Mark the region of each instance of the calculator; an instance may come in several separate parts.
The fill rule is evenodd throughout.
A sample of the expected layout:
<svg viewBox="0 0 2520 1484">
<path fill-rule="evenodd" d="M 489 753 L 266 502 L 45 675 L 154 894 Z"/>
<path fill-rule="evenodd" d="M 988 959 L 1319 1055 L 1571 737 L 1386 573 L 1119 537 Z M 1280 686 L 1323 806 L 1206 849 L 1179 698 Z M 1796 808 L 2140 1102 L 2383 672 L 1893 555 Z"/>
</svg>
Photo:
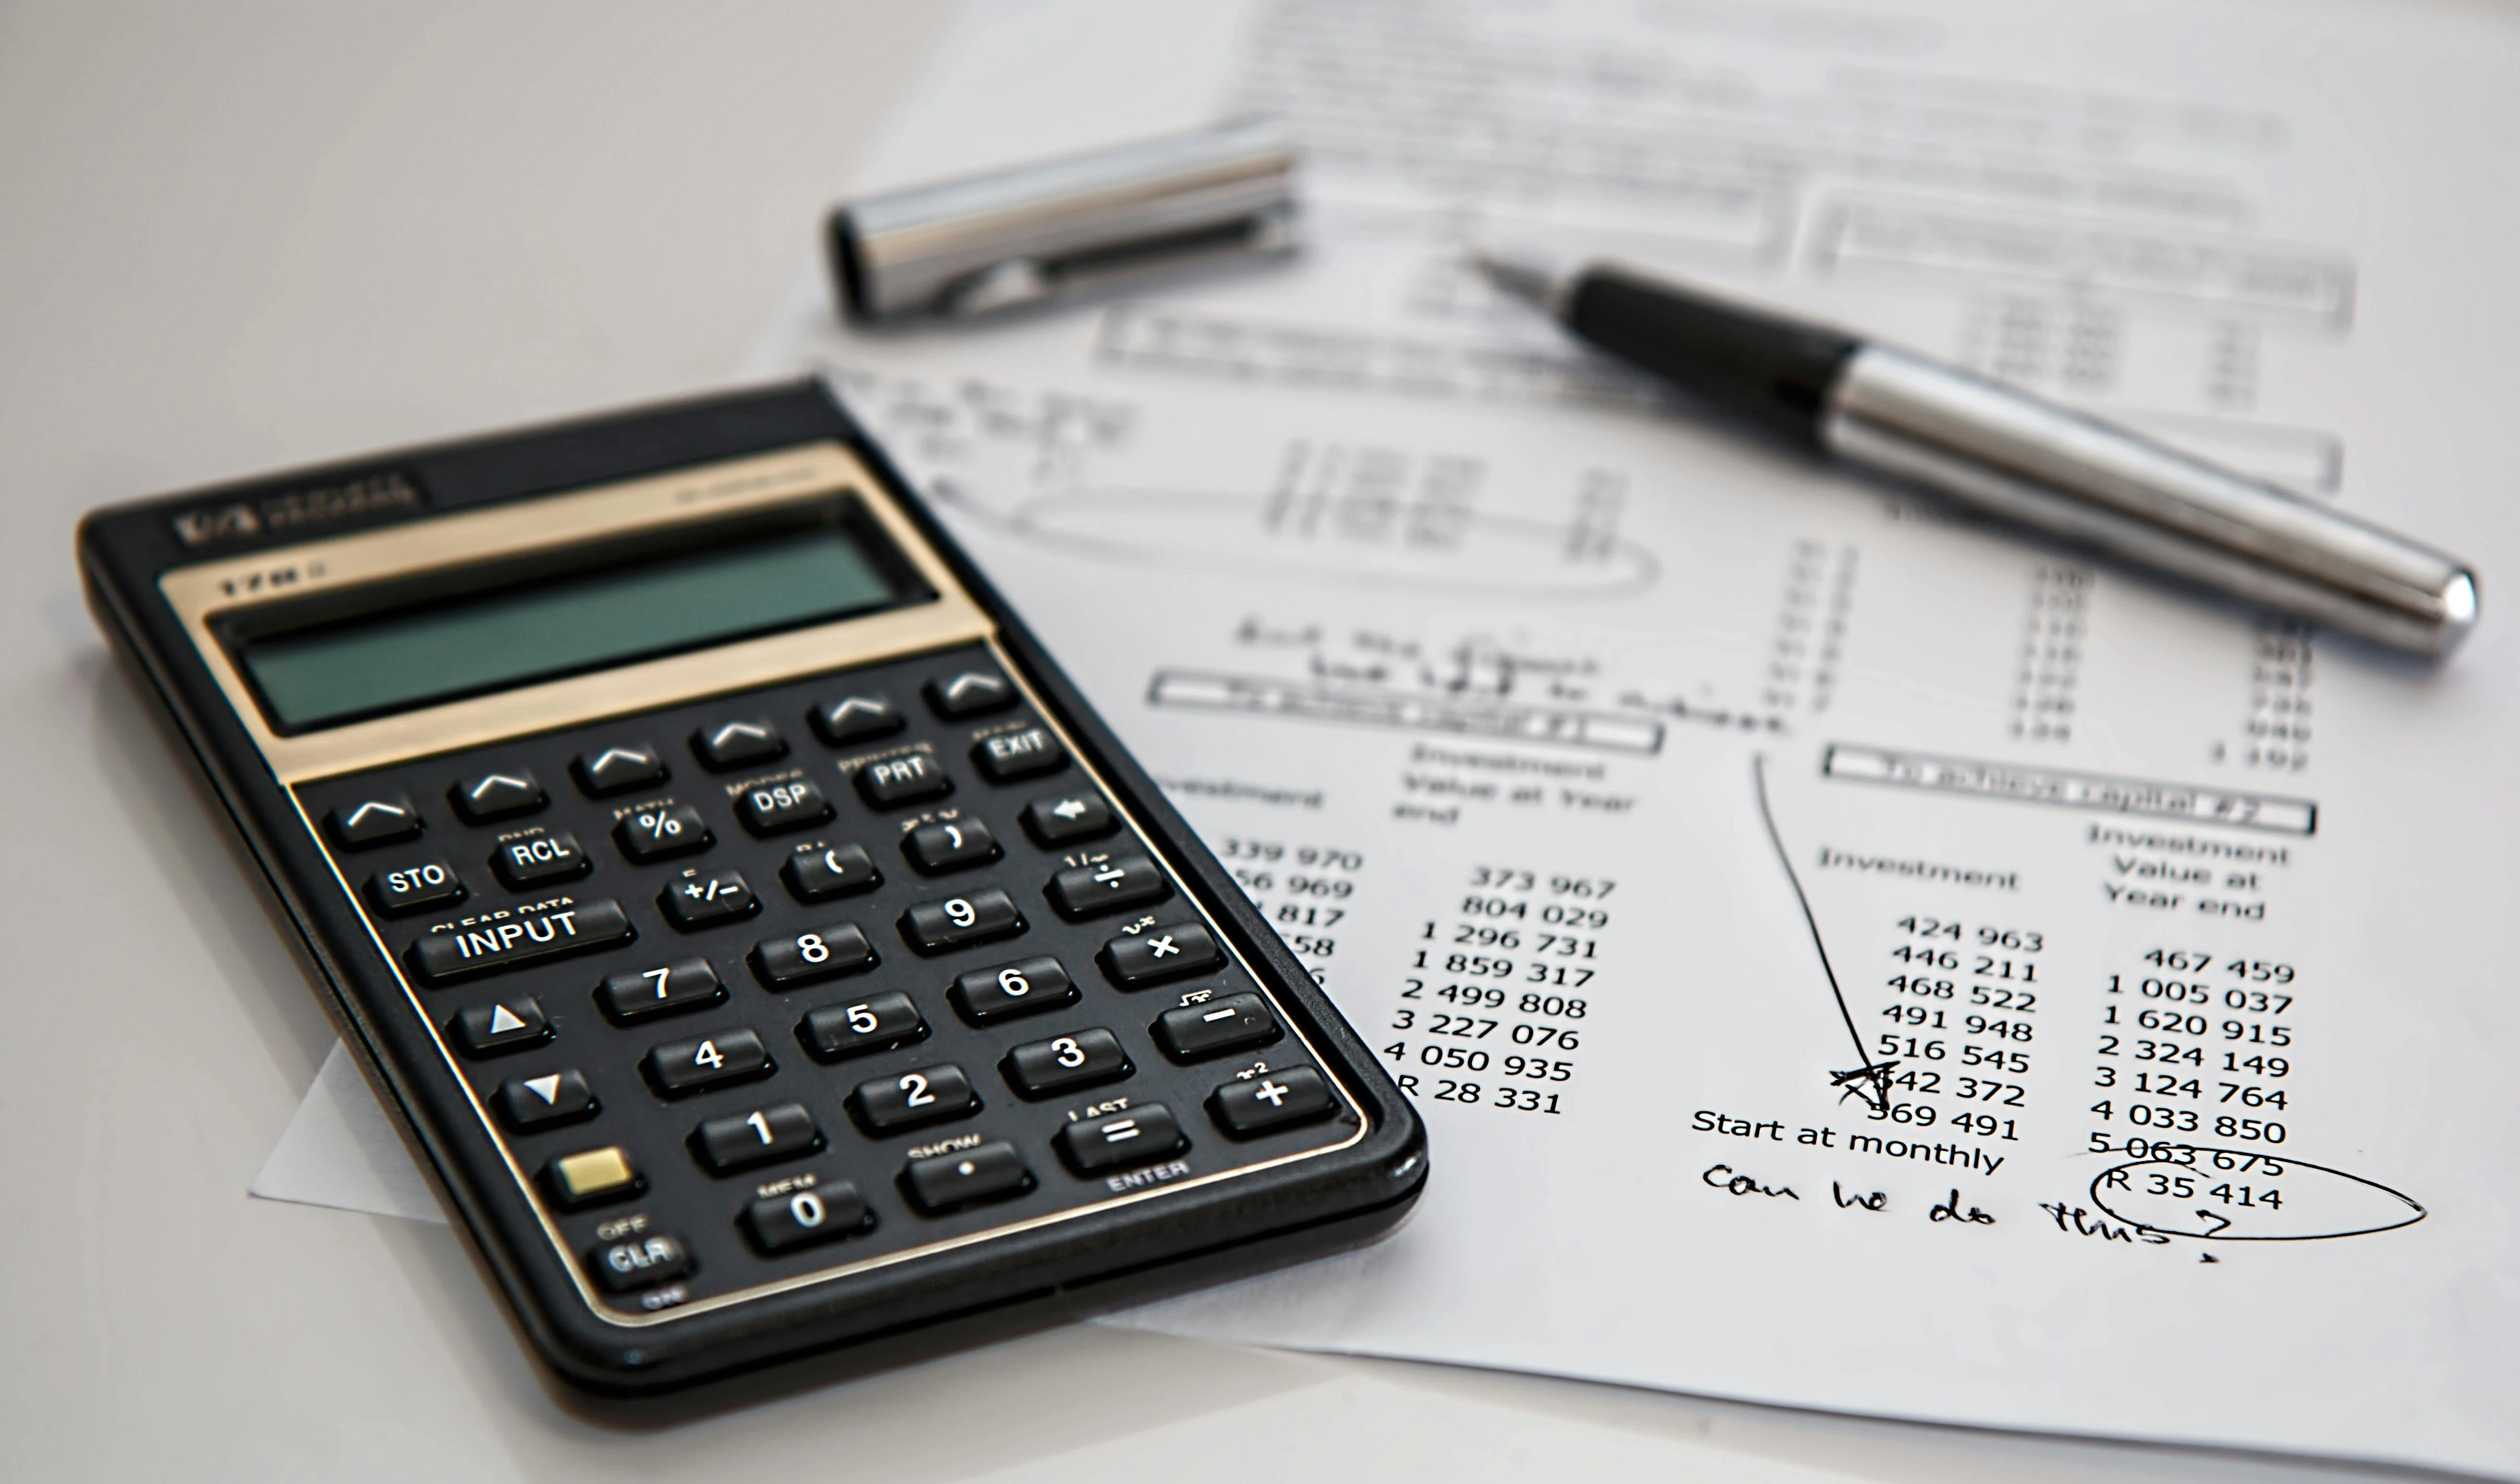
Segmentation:
<svg viewBox="0 0 2520 1484">
<path fill-rule="evenodd" d="M 1422 1125 L 1360 1039 L 1002 599 L 826 390 L 804 382 L 394 454 L 91 514 L 78 552 L 97 618 L 171 719 L 304 951 L 342 1034 L 550 1367 L 585 1387 L 640 1393 L 841 1346 L 875 1362 L 912 1333 L 984 1336 L 1356 1244 L 1399 1222 L 1426 1178 Z"/>
</svg>

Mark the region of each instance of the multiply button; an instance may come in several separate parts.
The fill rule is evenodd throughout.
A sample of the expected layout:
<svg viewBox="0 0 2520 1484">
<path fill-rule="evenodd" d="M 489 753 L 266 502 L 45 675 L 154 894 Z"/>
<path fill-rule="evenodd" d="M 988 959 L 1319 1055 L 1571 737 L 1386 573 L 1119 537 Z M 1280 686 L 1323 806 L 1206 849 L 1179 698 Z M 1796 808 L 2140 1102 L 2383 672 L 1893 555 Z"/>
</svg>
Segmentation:
<svg viewBox="0 0 2520 1484">
<path fill-rule="evenodd" d="M 1037 843 L 1047 848 L 1063 843 L 1098 838 L 1110 832 L 1117 825 L 1113 813 L 1097 793 L 1081 792 L 1038 799 L 1026 806 L 1020 818 L 1025 829 Z"/>
<path fill-rule="evenodd" d="M 637 810 L 620 819 L 612 832 L 617 844 L 628 859 L 642 864 L 703 850 L 712 843 L 713 835 L 694 806 L 675 803 Z"/>
<path fill-rule="evenodd" d="M 407 796 L 400 793 L 381 795 L 340 805 L 329 812 L 326 818 L 327 829 L 336 843 L 346 848 L 360 849 L 415 837 L 422 832 L 422 818 Z"/>
<path fill-rule="evenodd" d="M 708 961 L 695 956 L 680 959 L 650 968 L 608 975 L 595 994 L 600 1009 L 612 1022 L 624 1024 L 692 1011 L 724 1002 L 728 993 Z"/>
<path fill-rule="evenodd" d="M 1175 1009 L 1160 1015 L 1150 1029 L 1159 1046 L 1176 1061 L 1188 1062 L 1276 1042 L 1283 1033 L 1267 1007 L 1257 994 L 1239 993 Z"/>
<path fill-rule="evenodd" d="M 538 832 L 529 835 L 502 840 L 492 857 L 492 864 L 501 880 L 514 890 L 582 877 L 591 870 L 591 862 L 571 833 L 563 832 Z"/>
<path fill-rule="evenodd" d="M 823 1147 L 824 1139 L 809 1110 L 802 1103 L 791 1102 L 703 1122 L 692 1136 L 692 1147 L 711 1173 L 723 1174 L 757 1165 L 806 1154 Z"/>
<path fill-rule="evenodd" d="M 575 757 L 570 768 L 579 787 L 590 796 L 606 796 L 663 782 L 669 773 L 656 749 L 645 743 L 613 745 Z"/>
<path fill-rule="evenodd" d="M 817 786 L 810 781 L 800 779 L 753 787 L 745 790 L 737 801 L 736 812 L 748 831 L 760 837 L 818 825 L 832 817 L 834 809 Z"/>
<path fill-rule="evenodd" d="M 1223 954 L 1209 931 L 1199 923 L 1186 922 L 1156 924 L 1134 934 L 1124 934 L 1108 941 L 1098 956 L 1107 975 L 1123 989 L 1138 989 L 1211 968 L 1223 963 Z"/>
<path fill-rule="evenodd" d="M 1012 1048 L 1000 1066 L 1010 1086 L 1026 1099 L 1037 1099 L 1129 1077 L 1135 1069 L 1117 1039 L 1109 1030 L 1097 1027 Z"/>
<path fill-rule="evenodd" d="M 706 876 L 690 876 L 669 884 L 659 895 L 659 906 L 675 926 L 686 931 L 694 931 L 751 917 L 760 909 L 757 898 L 740 871 L 729 870 Z"/>
<path fill-rule="evenodd" d="M 1012 1197 L 1030 1190 L 1034 1180 L 1012 1142 L 997 1140 L 961 1150 L 942 1152 L 909 1161 L 902 1178 L 910 1197 L 922 1213 L 936 1215 L 977 1202 Z"/>
<path fill-rule="evenodd" d="M 507 1122 L 519 1132 L 590 1118 L 599 1110 L 599 1103 L 581 1073 L 572 1069 L 502 1083 L 493 1097 Z"/>
<path fill-rule="evenodd" d="M 411 945 L 407 961 L 422 979 L 436 984 L 605 947 L 634 938 L 629 920 L 615 901 L 600 900 L 451 926 L 425 935 Z"/>
<path fill-rule="evenodd" d="M 1016 697 L 1012 685 L 1000 675 L 971 671 L 930 680 L 924 690 L 930 705 L 939 716 L 949 720 L 992 713 L 1012 705 Z"/>
<path fill-rule="evenodd" d="M 554 1034 L 537 1001 L 528 996 L 461 1011 L 448 1023 L 448 1029 L 465 1055 L 476 1058 L 506 1055 L 549 1042 Z"/>
<path fill-rule="evenodd" d="M 956 1064 L 943 1063 L 895 1075 L 880 1077 L 860 1083 L 845 1099 L 849 1111 L 867 1133 L 879 1135 L 977 1112 L 980 1103 L 966 1073 Z"/>
<path fill-rule="evenodd" d="M 782 735 L 767 719 L 756 719 L 732 720 L 703 727 L 691 738 L 694 751 L 708 768 L 720 771 L 775 759 L 785 755 L 788 748 Z"/>
<path fill-rule="evenodd" d="M 755 1245 L 765 1253 L 774 1254 L 849 1237 L 869 1228 L 871 1212 L 856 1185 L 849 1181 L 820 1183 L 808 1189 L 753 1200 L 745 1208 L 741 1222 Z"/>
<path fill-rule="evenodd" d="M 952 790 L 952 782 L 929 754 L 914 752 L 866 764 L 858 769 L 854 778 L 859 792 L 872 806 L 888 807 L 921 801 L 944 795 Z"/>
<path fill-rule="evenodd" d="M 651 1234 L 587 1251 L 586 1265 L 607 1291 L 620 1293 L 652 1286 L 689 1275 L 695 1264 L 686 1243 L 672 1235 Z"/>
<path fill-rule="evenodd" d="M 1329 1114 L 1335 1105 L 1329 1087 L 1318 1071 L 1308 1066 L 1262 1073 L 1226 1083 L 1214 1091 L 1206 1102 L 1212 1117 L 1225 1132 L 1236 1138 L 1248 1138 L 1316 1121 Z"/>
<path fill-rule="evenodd" d="M 370 877 L 365 886 L 371 901 L 386 916 L 401 916 L 464 900 L 468 890 L 451 865 L 442 858 L 417 862 L 402 867 L 379 871 Z"/>
<path fill-rule="evenodd" d="M 993 888 L 940 901 L 913 905 L 903 914 L 898 925 L 906 940 L 921 953 L 935 954 L 970 944 L 1022 933 L 1026 924 L 1010 897 L 1002 890 Z"/>
<path fill-rule="evenodd" d="M 834 745 L 894 734 L 902 729 L 905 720 L 885 697 L 873 695 L 847 697 L 816 705 L 809 714 L 815 730 L 828 742 Z"/>
<path fill-rule="evenodd" d="M 997 859 L 1002 852 L 987 826 L 976 820 L 929 822 L 917 827 L 903 840 L 904 853 L 922 874 L 934 875 L 983 864 Z"/>
<path fill-rule="evenodd" d="M 781 876 L 792 895 L 802 902 L 816 902 L 871 890 L 881 883 L 882 877 L 862 847 L 851 843 L 834 846 L 800 846 L 781 868 Z"/>
<path fill-rule="evenodd" d="M 449 790 L 450 799 L 459 814 L 470 823 L 481 824 L 540 810 L 548 802 L 546 791 L 529 771 L 518 769 L 493 772 L 458 781 Z"/>
<path fill-rule="evenodd" d="M 1188 1145 L 1176 1118 L 1163 1104 L 1149 1103 L 1116 1114 L 1071 1123 L 1060 1129 L 1053 1141 L 1062 1158 L 1076 1174 L 1087 1175 L 1147 1162 L 1177 1153 Z"/>
<path fill-rule="evenodd" d="M 1067 761 L 1063 748 L 1043 727 L 1035 726 L 985 738 L 973 745 L 970 757 L 990 782 L 1003 783 L 1058 771 Z"/>
<path fill-rule="evenodd" d="M 1062 916 L 1074 920 L 1103 915 L 1162 900 L 1171 894 L 1170 881 L 1148 856 L 1131 854 L 1058 872 L 1047 888 L 1047 895 Z"/>
</svg>

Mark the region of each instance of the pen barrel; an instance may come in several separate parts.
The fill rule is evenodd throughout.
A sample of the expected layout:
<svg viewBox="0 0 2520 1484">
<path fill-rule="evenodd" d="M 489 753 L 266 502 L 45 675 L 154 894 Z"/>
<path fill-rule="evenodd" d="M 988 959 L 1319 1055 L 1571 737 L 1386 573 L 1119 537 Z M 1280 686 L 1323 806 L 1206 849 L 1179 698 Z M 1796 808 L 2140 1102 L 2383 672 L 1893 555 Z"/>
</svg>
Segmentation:
<svg viewBox="0 0 2520 1484">
<path fill-rule="evenodd" d="M 2268 607 L 2395 648 L 2435 656 L 2447 653 L 2475 623 L 2478 606 L 2474 576 L 2461 562 L 2395 534 L 2097 420 L 1889 347 L 1867 344 L 1846 360 L 1820 412 L 1820 442 L 1837 458 L 1935 489 L 1966 506 L 2090 545 L 2140 564 L 2222 589 Z"/>
</svg>

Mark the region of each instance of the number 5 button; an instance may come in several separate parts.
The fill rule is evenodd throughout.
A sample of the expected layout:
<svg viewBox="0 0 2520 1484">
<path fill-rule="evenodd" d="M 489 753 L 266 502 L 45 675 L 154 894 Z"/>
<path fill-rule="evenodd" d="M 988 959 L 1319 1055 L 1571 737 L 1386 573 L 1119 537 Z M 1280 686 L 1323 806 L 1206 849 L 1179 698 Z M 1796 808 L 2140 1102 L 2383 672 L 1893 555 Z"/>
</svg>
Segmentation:
<svg viewBox="0 0 2520 1484">
<path fill-rule="evenodd" d="M 790 937 L 765 939 L 755 945 L 750 956 L 754 971 L 767 987 L 785 989 L 866 970 L 877 963 L 877 955 L 863 932 L 856 926 L 842 922 L 809 930 Z"/>
<path fill-rule="evenodd" d="M 881 1134 L 976 1112 L 980 1103 L 968 1077 L 960 1067 L 948 1062 L 900 1074 L 872 1079 L 858 1085 L 845 1101 L 852 1115 L 869 1134 Z"/>
</svg>

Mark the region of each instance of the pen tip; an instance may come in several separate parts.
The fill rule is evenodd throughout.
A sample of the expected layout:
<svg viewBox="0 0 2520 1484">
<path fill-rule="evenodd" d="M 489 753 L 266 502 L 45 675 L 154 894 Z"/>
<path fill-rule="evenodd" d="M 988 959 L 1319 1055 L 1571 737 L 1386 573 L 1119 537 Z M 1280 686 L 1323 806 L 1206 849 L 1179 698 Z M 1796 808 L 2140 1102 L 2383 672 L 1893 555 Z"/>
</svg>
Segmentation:
<svg viewBox="0 0 2520 1484">
<path fill-rule="evenodd" d="M 1485 247 L 1472 247 L 1464 254 L 1464 264 L 1469 270 L 1508 295 L 1520 298 L 1555 313 L 1561 309 L 1567 278 L 1551 265 L 1531 257 Z"/>
</svg>

